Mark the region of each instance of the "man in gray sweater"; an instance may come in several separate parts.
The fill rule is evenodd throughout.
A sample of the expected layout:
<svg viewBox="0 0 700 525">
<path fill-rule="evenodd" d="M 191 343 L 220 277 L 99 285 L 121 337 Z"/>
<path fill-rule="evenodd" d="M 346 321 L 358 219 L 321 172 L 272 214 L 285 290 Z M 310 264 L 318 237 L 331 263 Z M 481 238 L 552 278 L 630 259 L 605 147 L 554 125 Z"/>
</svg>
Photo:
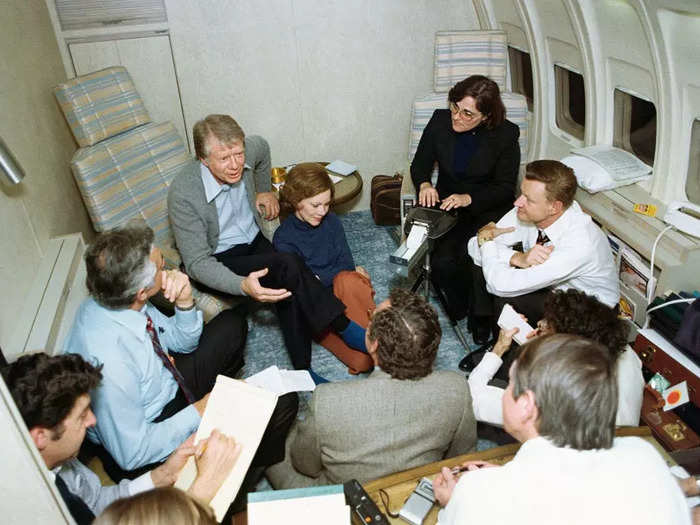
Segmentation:
<svg viewBox="0 0 700 525">
<path fill-rule="evenodd" d="M 285 343 L 295 369 L 308 369 L 316 382 L 326 381 L 311 370 L 311 337 L 330 329 L 336 331 L 350 347 L 365 351 L 363 328 L 344 316 L 345 305 L 334 296 L 332 290 L 326 289 L 296 254 L 275 252 L 270 242 L 260 233 L 262 220 L 273 220 L 279 215 L 279 202 L 271 191 L 269 146 L 263 138 L 258 136 L 247 137 L 234 119 L 227 115 L 210 115 L 193 126 L 193 138 L 197 159 L 185 167 L 172 183 L 168 197 L 168 210 L 177 246 L 190 277 L 206 287 L 226 294 L 248 296 L 257 301 L 275 303 Z"/>
</svg>

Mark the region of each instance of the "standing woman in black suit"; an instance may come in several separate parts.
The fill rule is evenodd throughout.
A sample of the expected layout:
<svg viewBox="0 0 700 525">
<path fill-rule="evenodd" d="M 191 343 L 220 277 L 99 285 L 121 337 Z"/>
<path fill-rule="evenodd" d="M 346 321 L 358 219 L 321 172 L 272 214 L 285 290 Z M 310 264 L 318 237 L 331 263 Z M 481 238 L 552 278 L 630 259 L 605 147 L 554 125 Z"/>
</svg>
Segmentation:
<svg viewBox="0 0 700 525">
<path fill-rule="evenodd" d="M 456 210 L 459 222 L 452 230 L 438 240 L 431 259 L 434 277 L 446 295 L 449 311 L 459 320 L 467 315 L 470 280 L 467 262 L 467 241 L 482 226 L 491 221 L 496 221 L 512 207 L 515 195 L 520 157 L 518 126 L 505 119 L 505 110 L 497 83 L 484 76 L 474 74 L 453 86 L 448 93 L 449 109 L 437 109 L 424 130 L 411 166 L 411 177 L 418 193 L 419 205 L 429 207 L 438 205 L 443 211 Z M 431 184 L 431 174 L 436 161 L 439 169 L 436 187 Z"/>
</svg>

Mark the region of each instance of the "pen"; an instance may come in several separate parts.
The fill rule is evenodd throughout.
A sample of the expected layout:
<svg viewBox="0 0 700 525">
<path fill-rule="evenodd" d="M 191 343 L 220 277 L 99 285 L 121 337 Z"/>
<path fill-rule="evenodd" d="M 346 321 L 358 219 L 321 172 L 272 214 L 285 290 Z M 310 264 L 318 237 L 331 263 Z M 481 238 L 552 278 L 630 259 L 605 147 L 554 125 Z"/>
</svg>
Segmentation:
<svg viewBox="0 0 700 525">
<path fill-rule="evenodd" d="M 459 466 L 455 467 L 454 466 L 451 470 L 452 475 L 456 475 L 469 470 L 469 468 L 464 466 L 461 467 Z"/>
</svg>

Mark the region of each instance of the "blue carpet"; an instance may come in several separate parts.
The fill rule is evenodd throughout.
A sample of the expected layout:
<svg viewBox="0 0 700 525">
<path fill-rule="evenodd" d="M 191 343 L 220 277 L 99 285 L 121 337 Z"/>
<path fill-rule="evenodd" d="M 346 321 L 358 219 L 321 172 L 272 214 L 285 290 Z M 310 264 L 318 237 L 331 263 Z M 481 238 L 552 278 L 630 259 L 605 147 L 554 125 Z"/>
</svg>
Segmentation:
<svg viewBox="0 0 700 525">
<path fill-rule="evenodd" d="M 390 290 L 395 287 L 409 288 L 412 283 L 397 273 L 399 267 L 389 261 L 389 256 L 396 248 L 396 244 L 390 232 L 393 227 L 376 226 L 373 221 L 370 212 L 367 210 L 347 213 L 339 216 L 345 230 L 347 239 L 355 260 L 355 264 L 365 267 L 370 274 L 376 292 L 375 299 L 377 304 L 387 297 Z M 243 371 L 244 378 L 272 365 L 276 365 L 281 368 L 292 368 L 272 306 L 260 306 L 249 317 L 249 333 L 246 351 L 246 364 Z M 442 329 L 442 338 L 435 364 L 436 369 L 457 370 L 457 365 L 465 353 L 439 303 L 434 296 L 430 300 L 437 311 Z M 347 373 L 347 367 L 332 354 L 314 342 L 312 352 L 312 368 L 320 375 L 332 381 L 359 379 L 365 375 L 353 376 Z M 473 349 L 477 348 L 466 329 L 466 322 L 462 321 L 460 325 L 469 345 Z"/>
<path fill-rule="evenodd" d="M 376 293 L 375 300 L 377 304 L 388 297 L 389 290 L 395 287 L 410 288 L 412 283 L 397 273 L 398 267 L 388 259 L 397 246 L 391 234 L 391 228 L 374 225 L 370 210 L 345 213 L 339 216 L 356 264 L 363 267 L 370 273 Z M 275 364 L 280 368 L 292 369 L 272 306 L 260 305 L 249 317 L 249 332 L 246 350 L 246 361 L 242 377 L 247 377 Z M 458 370 L 458 364 L 466 352 L 457 338 L 443 310 L 435 297 L 431 297 L 430 301 L 438 313 L 442 331 L 442 338 L 435 364 L 436 369 Z M 359 380 L 368 374 L 354 376 L 347 373 L 347 367 L 328 351 L 313 342 L 312 355 L 312 367 L 316 373 L 332 381 Z M 298 419 L 304 419 L 311 393 L 301 392 Z M 459 324 L 472 351 L 477 347 L 467 330 L 466 320 Z M 495 446 L 494 442 L 478 439 L 477 450 L 483 450 Z M 269 490 L 270 486 L 263 477 L 257 490 Z"/>
</svg>

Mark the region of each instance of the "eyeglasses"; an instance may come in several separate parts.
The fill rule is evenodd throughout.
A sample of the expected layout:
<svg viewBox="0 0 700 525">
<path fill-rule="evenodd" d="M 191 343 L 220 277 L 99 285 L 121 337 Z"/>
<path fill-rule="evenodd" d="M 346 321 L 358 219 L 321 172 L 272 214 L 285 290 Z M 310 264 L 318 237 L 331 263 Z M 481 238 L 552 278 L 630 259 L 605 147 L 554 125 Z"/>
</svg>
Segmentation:
<svg viewBox="0 0 700 525">
<path fill-rule="evenodd" d="M 465 120 L 473 120 L 484 116 L 481 114 L 476 114 L 469 111 L 467 109 L 459 108 L 455 102 L 449 102 L 449 109 L 453 115 L 457 115 Z"/>
</svg>

